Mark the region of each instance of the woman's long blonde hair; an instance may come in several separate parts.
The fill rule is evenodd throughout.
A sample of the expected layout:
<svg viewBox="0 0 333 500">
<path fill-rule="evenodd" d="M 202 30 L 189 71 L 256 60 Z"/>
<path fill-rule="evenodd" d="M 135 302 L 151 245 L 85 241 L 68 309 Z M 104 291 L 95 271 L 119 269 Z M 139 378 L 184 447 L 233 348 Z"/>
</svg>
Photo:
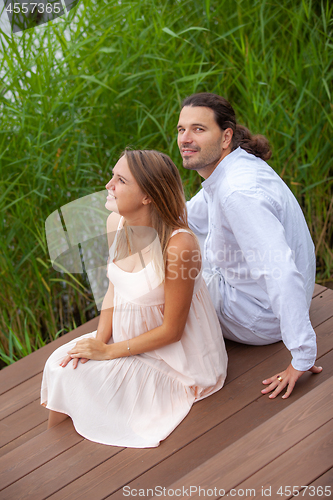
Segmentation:
<svg viewBox="0 0 333 500">
<path fill-rule="evenodd" d="M 151 223 L 158 235 L 163 257 L 163 274 L 166 263 L 166 251 L 169 240 L 173 230 L 180 228 L 189 230 L 188 225 L 185 198 L 181 178 L 177 168 L 170 158 L 166 154 L 153 150 L 134 150 L 126 149 L 122 154 L 126 159 L 130 170 L 140 188 L 151 200 Z M 126 240 L 126 246 L 128 246 L 130 239 L 125 221 L 124 227 L 125 231 L 124 236 L 120 239 Z"/>
</svg>

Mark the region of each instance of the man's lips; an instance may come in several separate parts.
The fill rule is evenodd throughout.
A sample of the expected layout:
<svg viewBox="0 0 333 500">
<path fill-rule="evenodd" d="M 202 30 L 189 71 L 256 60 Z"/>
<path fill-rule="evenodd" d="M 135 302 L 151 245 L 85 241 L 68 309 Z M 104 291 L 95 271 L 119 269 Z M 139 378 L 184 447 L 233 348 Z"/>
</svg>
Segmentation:
<svg viewBox="0 0 333 500">
<path fill-rule="evenodd" d="M 186 148 L 182 149 L 182 155 L 185 156 L 190 156 L 198 152 L 199 150 L 197 149 Z"/>
</svg>

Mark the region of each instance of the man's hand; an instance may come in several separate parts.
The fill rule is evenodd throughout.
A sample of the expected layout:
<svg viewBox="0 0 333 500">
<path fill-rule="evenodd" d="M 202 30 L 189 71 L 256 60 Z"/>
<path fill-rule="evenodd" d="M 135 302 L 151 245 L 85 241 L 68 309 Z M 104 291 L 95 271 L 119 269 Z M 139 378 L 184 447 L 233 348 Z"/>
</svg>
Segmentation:
<svg viewBox="0 0 333 500">
<path fill-rule="evenodd" d="M 290 364 L 286 370 L 282 372 L 277 374 L 270 378 L 263 381 L 262 383 L 266 385 L 271 384 L 260 392 L 264 394 L 273 391 L 269 398 L 274 398 L 282 391 L 287 387 L 285 394 L 281 397 L 284 399 L 288 398 L 291 393 L 292 392 L 297 381 L 305 372 L 297 370 Z M 313 373 L 319 373 L 322 371 L 322 367 L 314 366 L 308 370 Z"/>
</svg>

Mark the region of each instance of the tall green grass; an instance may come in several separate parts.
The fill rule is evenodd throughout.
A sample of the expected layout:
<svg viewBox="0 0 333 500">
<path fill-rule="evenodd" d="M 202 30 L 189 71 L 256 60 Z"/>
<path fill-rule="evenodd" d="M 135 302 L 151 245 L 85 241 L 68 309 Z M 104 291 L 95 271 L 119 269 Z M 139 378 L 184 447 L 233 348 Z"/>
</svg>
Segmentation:
<svg viewBox="0 0 333 500">
<path fill-rule="evenodd" d="M 169 154 L 181 166 L 176 140 L 176 128 L 181 100 L 192 92 L 209 91 L 226 96 L 236 109 L 238 120 L 254 132 L 268 135 L 274 152 L 270 163 L 292 189 L 301 204 L 317 247 L 318 279 L 322 281 L 333 279 L 333 233 L 332 82 L 333 74 L 332 5 L 331 1 L 293 0 L 276 1 L 256 0 L 183 0 L 157 1 L 153 0 L 109 1 L 81 0 L 77 9 L 66 18 L 13 37 L 2 35 L 2 52 L 0 56 L 0 228 L 1 232 L 0 249 L 0 357 L 5 364 L 14 361 L 96 314 L 91 293 L 82 275 L 62 276 L 51 268 L 47 249 L 44 226 L 47 216 L 61 206 L 84 195 L 103 189 L 119 153 L 127 146 L 159 149 Z M 200 187 L 199 175 L 180 168 L 188 198 Z"/>
</svg>

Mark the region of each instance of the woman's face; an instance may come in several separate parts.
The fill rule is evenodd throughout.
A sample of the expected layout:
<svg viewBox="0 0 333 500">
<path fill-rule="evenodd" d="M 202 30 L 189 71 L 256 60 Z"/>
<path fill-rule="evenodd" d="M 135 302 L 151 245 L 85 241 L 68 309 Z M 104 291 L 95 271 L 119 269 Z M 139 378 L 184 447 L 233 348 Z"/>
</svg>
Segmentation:
<svg viewBox="0 0 333 500">
<path fill-rule="evenodd" d="M 113 175 L 110 181 L 106 184 L 106 188 L 108 191 L 107 201 L 105 206 L 108 210 L 113 211 L 125 217 L 131 218 L 134 216 L 139 215 L 140 210 L 148 204 L 149 200 L 147 196 L 140 188 L 130 171 L 126 157 L 122 156 L 113 169 Z"/>
</svg>

